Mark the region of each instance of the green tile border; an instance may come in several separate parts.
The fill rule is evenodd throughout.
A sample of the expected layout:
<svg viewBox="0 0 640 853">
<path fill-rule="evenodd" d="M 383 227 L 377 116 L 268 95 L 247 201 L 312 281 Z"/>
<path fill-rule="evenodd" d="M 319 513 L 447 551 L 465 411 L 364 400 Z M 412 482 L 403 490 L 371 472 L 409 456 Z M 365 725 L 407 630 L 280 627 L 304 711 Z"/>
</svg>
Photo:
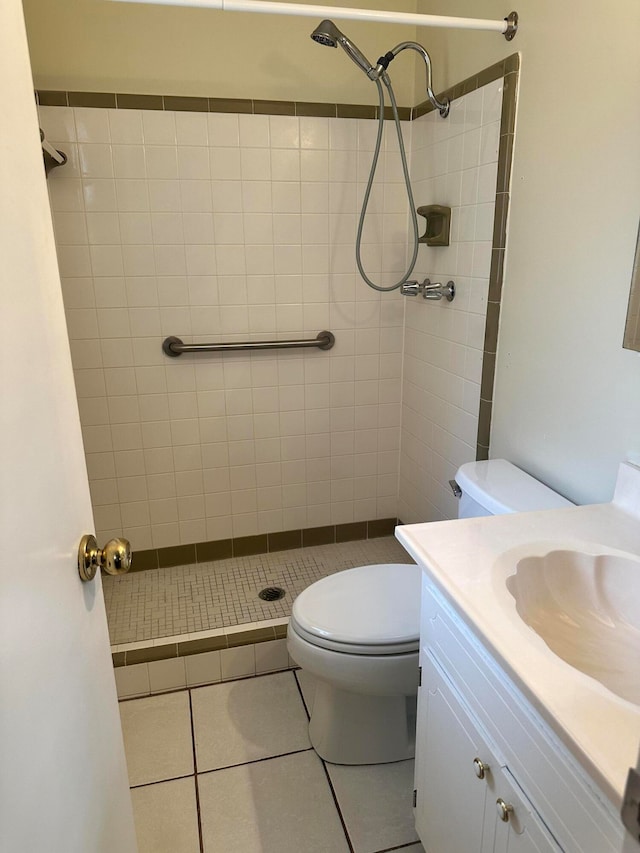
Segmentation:
<svg viewBox="0 0 640 853">
<path fill-rule="evenodd" d="M 244 630 L 232 630 L 214 636 L 182 641 L 162 643 L 162 638 L 158 638 L 158 645 L 151 645 L 124 651 L 117 651 L 112 653 L 112 660 L 114 668 L 181 657 L 186 657 L 192 655 L 273 641 L 286 638 L 288 619 L 280 625 L 255 628 Z"/>
<path fill-rule="evenodd" d="M 78 92 L 68 92 L 67 95 L 68 106 L 73 107 L 115 108 L 117 101 L 115 93 Z"/>
<path fill-rule="evenodd" d="M 484 341 L 476 456 L 479 461 L 489 458 L 490 437 L 495 379 L 496 357 L 503 285 L 507 227 L 513 160 L 515 122 L 519 76 L 519 56 L 515 54 L 502 62 L 505 71 L 501 115 L 497 181 L 491 261 Z"/>
<path fill-rule="evenodd" d="M 302 533 L 303 547 L 310 547 L 318 545 L 331 544 L 336 542 L 336 531 L 335 526 L 331 526 L 303 529 Z"/>
<path fill-rule="evenodd" d="M 396 517 L 344 524 L 285 531 L 231 539 L 209 541 L 186 545 L 171 546 L 163 548 L 134 551 L 131 571 L 136 572 L 181 565 L 215 561 L 233 557 L 253 555 L 341 542 L 363 540 L 393 535 L 395 526 L 399 523 Z"/>
<path fill-rule="evenodd" d="M 379 108 L 374 105 L 352 104 L 339 104 L 252 99 L 123 93 L 72 92 L 52 90 L 35 90 L 36 103 L 42 106 L 58 106 L 127 109 L 133 109 L 231 113 L 309 117 L 328 117 L 378 119 Z M 410 120 L 412 116 L 412 107 L 398 107 L 401 120 Z"/>
<path fill-rule="evenodd" d="M 353 522 L 355 523 L 344 524 L 336 526 L 336 543 L 341 543 L 362 540 L 367 538 L 367 522 Z"/>
<path fill-rule="evenodd" d="M 514 88 L 514 96 L 517 88 L 517 77 L 511 81 L 507 81 L 507 77 L 512 74 L 518 75 L 520 64 L 519 54 L 515 53 L 456 84 L 442 91 L 437 94 L 438 99 L 448 98 L 452 101 L 476 90 L 489 83 L 504 77 L 505 81 L 505 96 L 508 89 Z M 415 119 L 436 109 L 428 99 L 412 108 L 411 119 Z M 510 111 L 501 129 L 501 133 L 513 133 L 515 113 L 515 98 L 513 104 L 509 103 L 507 107 Z M 505 107 L 503 101 L 503 121 Z"/>
<path fill-rule="evenodd" d="M 43 106 L 68 106 L 125 109 L 165 110 L 301 116 L 377 119 L 379 111 L 378 105 L 340 104 L 235 98 L 127 93 L 71 92 L 60 90 L 35 90 L 36 102 Z M 500 78 L 518 74 L 520 63 L 520 55 L 516 53 L 439 93 L 438 98 L 447 97 L 454 100 Z M 510 88 L 517 87 L 517 77 L 512 80 L 505 79 L 505 94 L 502 133 L 513 133 L 515 118 L 515 98 L 511 98 Z M 429 100 L 412 107 L 398 107 L 400 120 L 414 120 L 435 109 Z M 385 118 L 391 118 L 391 107 L 385 107 Z"/>
</svg>

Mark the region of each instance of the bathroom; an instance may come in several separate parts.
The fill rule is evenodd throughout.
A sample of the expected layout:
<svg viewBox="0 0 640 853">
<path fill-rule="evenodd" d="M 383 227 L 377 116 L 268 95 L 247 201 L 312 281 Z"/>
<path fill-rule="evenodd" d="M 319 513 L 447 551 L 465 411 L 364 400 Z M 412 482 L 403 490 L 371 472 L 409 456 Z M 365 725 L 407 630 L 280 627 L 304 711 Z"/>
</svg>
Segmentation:
<svg viewBox="0 0 640 853">
<path fill-rule="evenodd" d="M 518 8 L 521 26 L 512 44 L 495 33 L 337 21 L 370 59 L 411 38 L 430 50 L 436 93 L 457 85 L 518 54 L 518 98 L 513 150 L 506 253 L 487 229 L 487 197 L 475 205 L 450 202 L 441 146 L 467 131 L 487 141 L 501 113 L 470 86 L 446 120 L 433 113 L 412 120 L 407 109 L 425 101 L 424 65 L 406 51 L 390 67 L 408 150 L 416 205 L 449 204 L 459 211 L 456 261 L 447 247 L 421 247 L 413 278 L 457 283 L 454 303 L 373 293 L 355 273 L 354 236 L 375 133 L 376 87 L 339 51 L 330 52 L 308 39 L 317 19 L 103 2 L 24 2 L 35 89 L 43 93 L 41 123 L 49 141 L 69 155 L 69 163 L 48 175 L 95 521 L 83 524 L 103 542 L 124 535 L 150 567 L 117 580 L 141 584 L 161 558 L 168 571 L 194 563 L 198 543 L 214 543 L 204 559 L 251 558 L 305 545 L 305 531 L 321 529 L 310 548 L 337 541 L 354 562 L 404 561 L 391 537 L 396 519 L 409 523 L 455 517 L 456 503 L 448 484 L 461 463 L 486 456 L 507 458 L 579 505 L 611 500 L 618 462 L 638 458 L 637 355 L 622 346 L 638 221 L 637 108 L 633 4 L 575 6 L 561 17 L 530 2 Z M 408 228 L 393 125 L 387 120 L 381 173 L 385 191 L 374 197 L 363 246 L 365 268 L 390 284 L 405 272 Z M 333 351 L 166 357 L 159 346 L 168 335 L 196 341 L 313 337 L 326 328 L 337 337 Z M 282 611 L 254 604 L 231 628 L 271 619 L 272 640 L 225 647 L 238 660 L 283 659 Z M 402 11 L 502 19 L 510 11 L 491 2 L 475 3 L 404 3 Z M 178 616 L 153 640 L 227 628 Z M 223 207 L 203 210 L 199 182 L 216 187 Z M 140 174 L 139 149 L 150 140 L 157 171 Z M 497 147 L 486 161 L 462 162 L 454 172 L 498 166 Z M 491 254 L 504 261 L 502 299 L 496 270 L 490 292 Z M 303 547 L 295 584 L 310 573 Z M 112 645 L 143 643 L 149 638 L 135 634 Z M 610 23 L 627 15 L 631 23 L 623 32 Z M 270 175 L 271 200 L 262 197 L 265 172 Z M 464 98 L 465 129 L 454 133 Z M 214 221 L 215 257 L 205 221 Z M 138 656 L 138 675 L 155 662 Z M 78 100 L 54 101 L 59 92 L 75 94 Z M 399 837 L 385 847 L 416 843 Z M 435 414 L 420 407 L 436 398 Z M 485 266 L 472 269 L 474 250 Z M 75 110 L 72 135 L 66 117 Z M 166 276 L 155 278 L 159 260 Z"/>
</svg>

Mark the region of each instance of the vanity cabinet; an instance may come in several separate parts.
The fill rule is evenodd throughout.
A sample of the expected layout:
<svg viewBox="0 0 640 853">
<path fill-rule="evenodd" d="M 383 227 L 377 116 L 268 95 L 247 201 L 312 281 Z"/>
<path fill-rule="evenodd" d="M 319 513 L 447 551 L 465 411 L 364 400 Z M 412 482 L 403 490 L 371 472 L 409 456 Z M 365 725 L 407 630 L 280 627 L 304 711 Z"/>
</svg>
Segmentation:
<svg viewBox="0 0 640 853">
<path fill-rule="evenodd" d="M 620 853 L 621 830 L 617 815 L 559 739 L 493 659 L 450 604 L 425 577 L 423 586 L 420 661 L 421 668 L 416 739 L 416 829 L 428 853 Z"/>
<path fill-rule="evenodd" d="M 427 653 L 423 656 L 422 667 L 423 684 L 429 685 L 421 692 L 417 735 L 420 744 L 416 787 L 416 826 L 427 853 L 531 853 L 552 853 L 561 849 L 550 835 L 541 819 L 517 792 L 518 786 L 500 760 L 476 722 L 439 669 L 432 656 Z"/>
</svg>

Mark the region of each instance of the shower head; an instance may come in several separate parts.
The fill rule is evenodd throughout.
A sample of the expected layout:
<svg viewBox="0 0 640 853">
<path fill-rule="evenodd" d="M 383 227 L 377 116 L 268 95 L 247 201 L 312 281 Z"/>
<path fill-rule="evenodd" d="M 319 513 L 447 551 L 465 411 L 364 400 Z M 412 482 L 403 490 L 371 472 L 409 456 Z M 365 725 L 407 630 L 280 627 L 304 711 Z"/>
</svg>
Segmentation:
<svg viewBox="0 0 640 853">
<path fill-rule="evenodd" d="M 370 79 L 374 80 L 378 78 L 379 74 L 375 66 L 372 65 L 364 55 L 337 27 L 332 21 L 324 19 L 311 34 L 311 38 L 318 43 L 324 46 L 336 47 L 340 45 L 351 59 L 365 72 Z"/>
<path fill-rule="evenodd" d="M 338 39 L 342 34 L 332 21 L 325 19 L 317 26 L 311 34 L 311 39 L 322 45 L 337 48 Z"/>
</svg>

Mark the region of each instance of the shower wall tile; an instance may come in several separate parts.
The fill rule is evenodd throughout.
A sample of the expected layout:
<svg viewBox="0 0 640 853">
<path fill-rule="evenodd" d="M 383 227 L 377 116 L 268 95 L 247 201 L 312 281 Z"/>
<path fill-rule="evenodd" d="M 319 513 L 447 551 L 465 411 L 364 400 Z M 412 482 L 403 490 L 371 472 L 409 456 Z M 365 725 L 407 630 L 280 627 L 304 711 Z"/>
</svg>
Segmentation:
<svg viewBox="0 0 640 853">
<path fill-rule="evenodd" d="M 398 294 L 377 294 L 360 281 L 355 262 L 355 234 L 375 137 L 374 122 L 367 119 L 42 106 L 39 119 L 48 139 L 70 155 L 69 165 L 50 174 L 49 187 L 98 539 L 125 534 L 138 550 L 397 516 L 404 302 Z M 406 225 L 396 139 L 386 132 L 377 181 L 371 196 L 363 249 L 364 264 L 373 279 L 387 285 L 405 271 Z M 289 351 L 167 358 L 160 348 L 164 336 L 176 335 L 187 341 L 312 337 L 326 327 L 336 333 L 336 346 L 330 351 Z M 492 143 L 488 130 L 484 146 L 478 134 L 478 158 Z M 409 145 L 412 124 L 403 122 Z"/>
<path fill-rule="evenodd" d="M 459 465 L 475 459 L 495 205 L 503 82 L 502 78 L 453 101 L 449 119 L 442 120 L 436 110 L 413 121 L 411 173 L 416 204 L 437 203 L 452 207 L 451 243 L 449 247 L 421 247 L 414 278 L 456 282 L 456 296 L 453 303 L 407 300 L 405 323 L 401 445 L 398 512 L 404 523 L 455 518 L 458 505 L 447 483 L 454 478 Z"/>
</svg>

